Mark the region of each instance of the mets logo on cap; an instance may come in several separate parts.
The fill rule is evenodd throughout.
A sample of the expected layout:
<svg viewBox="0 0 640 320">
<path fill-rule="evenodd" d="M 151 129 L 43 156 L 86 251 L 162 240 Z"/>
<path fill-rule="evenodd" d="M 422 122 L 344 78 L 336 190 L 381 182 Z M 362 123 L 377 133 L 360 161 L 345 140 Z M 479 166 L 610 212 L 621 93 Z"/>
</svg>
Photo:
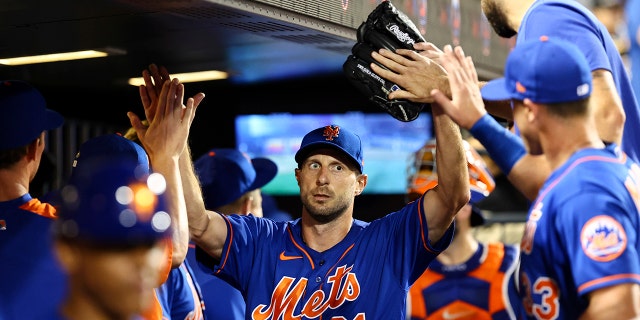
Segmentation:
<svg viewBox="0 0 640 320">
<path fill-rule="evenodd" d="M 323 136 L 327 138 L 326 139 L 327 141 L 331 141 L 335 138 L 339 136 L 340 131 L 340 127 L 338 126 L 326 126 L 325 128 L 324 126 L 324 131 Z"/>
<path fill-rule="evenodd" d="M 592 218 L 585 223 L 581 231 L 580 238 L 583 251 L 587 256 L 596 261 L 606 262 L 614 260 L 618 257 L 625 251 L 627 244 L 627 236 L 625 230 L 619 222 L 610 216 L 604 215 L 600 215 Z"/>
</svg>

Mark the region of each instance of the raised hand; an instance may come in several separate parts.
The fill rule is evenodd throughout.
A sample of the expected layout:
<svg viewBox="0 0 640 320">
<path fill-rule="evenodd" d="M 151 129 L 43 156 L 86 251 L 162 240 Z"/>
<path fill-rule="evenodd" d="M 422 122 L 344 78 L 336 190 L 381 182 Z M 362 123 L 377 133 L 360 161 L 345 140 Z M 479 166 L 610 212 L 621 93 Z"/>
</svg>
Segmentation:
<svg viewBox="0 0 640 320">
<path fill-rule="evenodd" d="M 445 92 L 449 91 L 448 79 L 446 70 L 441 66 L 437 60 L 440 55 L 434 45 L 424 44 L 418 47 L 424 46 L 425 51 L 417 52 L 415 50 L 399 49 L 395 53 L 384 49 L 372 53 L 372 58 L 382 65 L 384 65 L 387 69 L 381 67 L 374 63 L 370 65 L 371 69 L 381 77 L 399 85 L 402 89 L 391 92 L 388 96 L 389 99 L 406 99 L 414 102 L 423 103 L 430 103 L 434 101 L 431 92 L 434 88 Z"/>
<path fill-rule="evenodd" d="M 127 114 L 134 129 L 135 129 L 142 144 L 152 160 L 156 157 L 175 157 L 180 155 L 186 147 L 190 128 L 194 118 L 197 107 L 196 101 L 193 97 L 188 99 L 186 105 L 183 105 L 184 93 L 184 85 L 176 78 L 170 81 L 165 81 L 160 92 L 156 97 L 155 100 L 145 107 L 146 113 L 152 112 L 153 118 L 149 120 L 149 125 L 145 126 L 137 115 L 132 112 Z M 203 92 L 196 95 L 198 103 L 204 98 Z"/>
<path fill-rule="evenodd" d="M 145 84 L 139 87 L 140 98 L 144 109 L 146 119 L 151 122 L 155 115 L 155 109 L 151 107 L 154 101 L 156 101 L 158 96 L 159 96 L 165 81 L 171 80 L 170 72 L 163 66 L 158 66 L 155 64 L 151 64 L 147 70 L 143 70 L 142 74 Z M 204 93 L 198 93 L 192 97 L 194 100 L 196 108 L 204 98 Z"/>
<path fill-rule="evenodd" d="M 431 93 L 433 97 L 439 106 L 455 122 L 460 126 L 466 129 L 470 129 L 483 115 L 487 113 L 480 93 L 478 77 L 474 64 L 471 57 L 467 57 L 459 46 L 454 49 L 448 44 L 439 60 L 448 74 L 451 93 L 451 98 L 440 90 L 434 89 Z"/>
<path fill-rule="evenodd" d="M 159 67 L 155 64 L 151 64 L 148 70 L 143 70 L 142 74 L 145 84 L 139 86 L 139 91 L 145 114 L 145 116 L 148 121 L 152 121 L 155 114 L 155 110 L 151 108 L 152 103 L 157 100 L 158 97 L 166 80 L 172 80 L 168 71 L 164 66 Z"/>
</svg>

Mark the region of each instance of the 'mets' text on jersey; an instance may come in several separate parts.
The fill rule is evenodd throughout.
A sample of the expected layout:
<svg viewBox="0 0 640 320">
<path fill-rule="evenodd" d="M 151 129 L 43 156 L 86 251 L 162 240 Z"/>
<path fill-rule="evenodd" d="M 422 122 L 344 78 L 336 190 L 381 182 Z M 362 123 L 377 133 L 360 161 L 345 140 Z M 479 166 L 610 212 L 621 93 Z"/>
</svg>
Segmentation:
<svg viewBox="0 0 640 320">
<path fill-rule="evenodd" d="M 640 227 L 640 167 L 628 159 L 614 144 L 604 149 L 584 149 L 573 154 L 567 162 L 552 173 L 543 186 L 531 207 L 521 243 L 521 264 L 520 291 L 528 316 L 537 319 L 577 319 L 587 306 L 586 294 L 594 290 L 608 286 L 625 283 L 640 283 L 640 260 L 638 256 L 640 241 L 638 234 Z"/>
<path fill-rule="evenodd" d="M 398 211 L 368 223 L 355 219 L 347 236 L 334 247 L 323 252 L 318 252 L 306 246 L 301 236 L 300 219 L 292 222 L 274 222 L 267 219 L 236 215 L 226 216 L 228 234 L 221 259 L 216 265 L 207 261 L 202 250 L 197 256 L 200 266 L 207 268 L 239 289 L 245 297 L 247 304 L 246 319 L 321 319 L 326 320 L 405 319 L 407 292 L 410 286 L 422 273 L 436 256 L 450 244 L 453 233 L 453 224 L 440 241 L 432 246 L 428 241 L 428 229 L 424 217 L 421 198 Z"/>
</svg>

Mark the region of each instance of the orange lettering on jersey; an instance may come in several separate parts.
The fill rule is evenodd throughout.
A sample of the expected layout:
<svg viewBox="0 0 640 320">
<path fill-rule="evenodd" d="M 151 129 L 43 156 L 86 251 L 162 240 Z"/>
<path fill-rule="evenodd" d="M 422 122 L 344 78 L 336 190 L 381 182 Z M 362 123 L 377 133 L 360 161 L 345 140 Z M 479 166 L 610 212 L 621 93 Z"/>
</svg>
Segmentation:
<svg viewBox="0 0 640 320">
<path fill-rule="evenodd" d="M 352 267 L 341 266 L 336 269 L 335 273 L 326 279 L 330 287 L 328 298 L 323 290 L 317 290 L 311 293 L 309 297 L 303 306 L 299 315 L 294 314 L 296 307 L 301 301 L 307 287 L 308 279 L 302 278 L 293 286 L 295 279 L 287 277 L 283 277 L 274 290 L 269 307 L 263 304 L 259 305 L 253 309 L 252 314 L 253 319 L 287 319 L 318 318 L 328 309 L 335 309 L 339 307 L 347 301 L 354 301 L 360 296 L 360 286 L 355 274 L 351 273 Z M 364 320 L 365 316 L 361 314 L 353 320 Z"/>
<path fill-rule="evenodd" d="M 545 277 L 542 277 L 537 279 L 534 285 L 534 292 L 542 296 L 540 304 L 533 304 L 533 313 L 537 319 L 543 319 L 547 320 L 558 319 L 560 306 L 559 305 L 559 290 L 557 285 L 553 279 Z"/>
</svg>

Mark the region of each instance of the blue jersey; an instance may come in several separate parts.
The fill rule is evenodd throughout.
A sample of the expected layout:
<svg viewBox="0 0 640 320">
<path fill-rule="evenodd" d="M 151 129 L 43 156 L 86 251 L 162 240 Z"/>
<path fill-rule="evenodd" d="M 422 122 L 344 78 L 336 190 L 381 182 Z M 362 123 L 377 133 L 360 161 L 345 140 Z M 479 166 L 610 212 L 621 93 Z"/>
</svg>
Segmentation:
<svg viewBox="0 0 640 320">
<path fill-rule="evenodd" d="M 344 319 L 353 320 L 376 319 L 391 319 L 404 320 L 406 312 L 406 298 L 410 285 L 420 276 L 435 257 L 450 244 L 453 234 L 453 223 L 439 242 L 435 244 L 428 243 L 428 229 L 422 208 L 423 197 L 398 211 L 368 223 L 355 219 L 346 237 L 333 247 L 323 252 L 317 252 L 306 245 L 301 236 L 301 219 L 290 222 L 277 222 L 251 216 L 223 216 L 227 224 L 227 236 L 220 262 L 213 267 L 215 272 L 243 293 L 247 307 L 245 319 Z"/>
<path fill-rule="evenodd" d="M 595 17 L 591 11 L 583 6 L 577 0 L 536 0 L 525 15 L 518 32 L 516 47 L 521 42 L 538 38 L 544 35 L 555 38 L 569 41 L 578 46 L 580 50 L 585 56 L 592 70 L 603 69 L 610 71 L 621 99 L 626 116 L 621 146 L 623 151 L 636 162 L 640 162 L 640 108 L 634 94 L 629 77 L 617 48 L 605 26 Z"/>
<path fill-rule="evenodd" d="M 640 43 L 637 39 L 637 34 L 640 27 L 640 0 L 626 0 L 625 9 L 625 18 L 629 39 L 629 45 L 628 56 L 630 63 L 630 71 L 632 86 L 639 105 L 640 103 Z"/>
<path fill-rule="evenodd" d="M 204 304 L 204 314 L 206 319 L 223 320 L 236 320 L 245 318 L 245 301 L 240 291 L 221 279 L 211 273 L 211 269 L 206 269 L 200 268 L 196 259 L 196 250 L 194 245 L 190 243 L 187 258 L 187 259 L 193 267 L 194 275 L 198 283 L 201 290 Z"/>
<path fill-rule="evenodd" d="M 423 274 L 410 288 L 411 310 L 410 319 L 415 320 L 445 320 L 449 319 L 468 320 L 498 320 L 502 319 L 509 320 L 522 319 L 523 311 L 516 285 L 519 256 L 519 250 L 517 246 L 497 242 L 485 244 L 480 243 L 476 252 L 465 263 L 454 265 L 444 265 L 435 259 Z"/>
<path fill-rule="evenodd" d="M 28 193 L 21 197 L 13 200 L 0 202 L 0 273 L 3 277 L 0 281 L 0 320 L 27 319 L 45 319 L 43 315 L 55 313 L 58 307 L 66 293 L 66 276 L 59 264 L 53 252 L 53 240 L 50 230 L 55 214 L 55 207 L 32 198 Z"/>
<path fill-rule="evenodd" d="M 583 149 L 572 155 L 567 162 L 553 172 L 544 184 L 530 210 L 521 244 L 521 261 L 520 290 L 527 313 L 531 318 L 546 319 L 577 319 L 587 307 L 586 294 L 599 288 L 625 283 L 640 283 L 640 241 L 638 234 L 640 227 L 639 215 L 640 197 L 640 167 L 629 159 L 614 145 L 610 145 L 605 149 Z"/>
<path fill-rule="evenodd" d="M 189 319 L 190 320 L 195 319 L 200 320 L 204 319 L 203 312 L 203 304 L 200 290 L 188 261 L 186 259 L 179 267 L 171 270 L 167 279 L 160 287 L 156 288 L 156 293 L 161 306 L 162 306 L 163 315 L 166 319 L 181 320 Z"/>
</svg>

